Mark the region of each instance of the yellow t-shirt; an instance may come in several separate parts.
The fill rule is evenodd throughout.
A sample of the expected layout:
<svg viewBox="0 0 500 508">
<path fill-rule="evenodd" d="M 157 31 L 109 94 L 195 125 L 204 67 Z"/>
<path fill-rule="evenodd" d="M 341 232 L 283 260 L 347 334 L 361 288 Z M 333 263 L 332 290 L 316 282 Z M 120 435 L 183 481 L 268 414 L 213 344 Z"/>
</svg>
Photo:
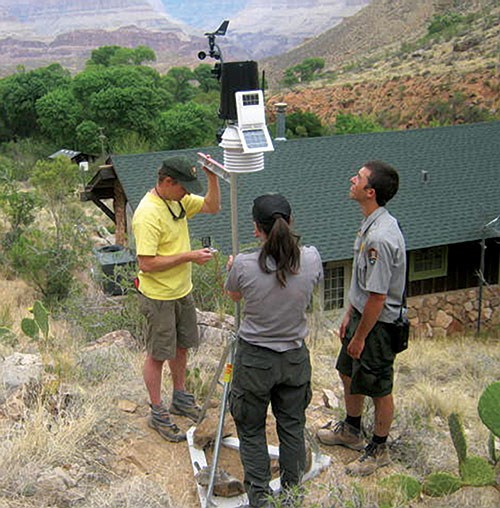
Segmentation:
<svg viewBox="0 0 500 508">
<path fill-rule="evenodd" d="M 132 227 L 136 242 L 136 249 L 137 255 L 153 256 L 160 255 L 173 255 L 186 252 L 191 250 L 187 219 L 200 212 L 204 202 L 204 197 L 195 195 L 186 195 L 181 202 L 186 212 L 186 217 L 175 221 L 165 203 L 162 199 L 148 192 L 140 202 L 133 216 Z M 191 271 L 191 263 L 183 263 L 176 266 L 162 271 L 145 273 L 139 270 L 139 288 L 142 294 L 150 298 L 158 300 L 171 300 L 184 297 L 192 290 Z M 177 216 L 180 211 L 180 207 L 178 202 L 167 200 L 169 206 Z"/>
</svg>

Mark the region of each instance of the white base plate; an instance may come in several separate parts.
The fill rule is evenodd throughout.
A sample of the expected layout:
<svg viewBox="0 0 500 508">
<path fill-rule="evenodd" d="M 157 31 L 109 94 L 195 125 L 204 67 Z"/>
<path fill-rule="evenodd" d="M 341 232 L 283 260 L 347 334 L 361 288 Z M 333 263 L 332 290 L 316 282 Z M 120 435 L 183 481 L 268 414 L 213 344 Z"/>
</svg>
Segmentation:
<svg viewBox="0 0 500 508">
<path fill-rule="evenodd" d="M 248 504 L 248 499 L 246 494 L 229 498 L 212 495 L 211 504 L 207 506 L 206 488 L 197 483 L 198 494 L 201 508 L 208 508 L 211 506 L 225 508 L 237 508 Z M 208 466 L 204 451 L 195 447 L 193 438 L 196 427 L 192 426 L 186 433 L 194 475 L 201 469 Z M 313 478 L 325 469 L 329 467 L 331 461 L 330 457 L 322 454 L 312 453 L 312 465 L 310 469 L 303 477 L 303 482 Z M 222 445 L 232 449 L 239 450 L 239 441 L 237 438 L 229 437 L 221 440 Z M 270 481 L 270 487 L 276 495 L 281 489 L 280 478 Z M 268 446 L 268 449 L 270 458 L 279 458 L 279 450 L 277 446 Z"/>
</svg>

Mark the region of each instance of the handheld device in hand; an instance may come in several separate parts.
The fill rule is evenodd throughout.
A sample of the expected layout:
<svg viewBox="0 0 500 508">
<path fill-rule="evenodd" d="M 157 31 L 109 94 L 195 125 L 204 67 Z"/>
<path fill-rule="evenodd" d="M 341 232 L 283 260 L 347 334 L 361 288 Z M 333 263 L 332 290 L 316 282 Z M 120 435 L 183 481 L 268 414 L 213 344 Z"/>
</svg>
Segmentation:
<svg viewBox="0 0 500 508">
<path fill-rule="evenodd" d="M 201 241 L 203 248 L 207 248 L 208 249 L 213 253 L 217 252 L 217 249 L 211 246 L 211 237 L 209 236 L 205 237 L 203 237 L 202 236 Z"/>
</svg>

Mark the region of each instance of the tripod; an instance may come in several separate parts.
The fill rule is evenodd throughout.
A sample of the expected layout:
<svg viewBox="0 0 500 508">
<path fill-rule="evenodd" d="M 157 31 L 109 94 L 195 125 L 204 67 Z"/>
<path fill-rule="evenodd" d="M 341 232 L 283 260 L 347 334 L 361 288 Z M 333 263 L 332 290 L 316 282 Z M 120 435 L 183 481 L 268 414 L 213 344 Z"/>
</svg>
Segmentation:
<svg viewBox="0 0 500 508">
<path fill-rule="evenodd" d="M 225 415 L 230 390 L 232 375 L 232 366 L 237 342 L 235 332 L 232 332 L 210 385 L 208 394 L 204 404 L 201 409 L 197 424 L 201 423 L 206 414 L 210 400 L 218 383 L 224 368 L 223 387 L 223 392 L 217 429 L 208 487 L 207 487 L 205 508 L 216 505 L 212 502 L 212 497 L 223 431 Z M 237 175 L 234 173 L 228 173 L 222 165 L 208 156 L 202 153 L 198 153 L 198 162 L 205 167 L 230 184 L 232 255 L 236 256 L 239 251 L 238 218 L 237 189 Z M 240 319 L 240 305 L 237 301 L 235 304 L 235 329 L 239 329 Z"/>
</svg>

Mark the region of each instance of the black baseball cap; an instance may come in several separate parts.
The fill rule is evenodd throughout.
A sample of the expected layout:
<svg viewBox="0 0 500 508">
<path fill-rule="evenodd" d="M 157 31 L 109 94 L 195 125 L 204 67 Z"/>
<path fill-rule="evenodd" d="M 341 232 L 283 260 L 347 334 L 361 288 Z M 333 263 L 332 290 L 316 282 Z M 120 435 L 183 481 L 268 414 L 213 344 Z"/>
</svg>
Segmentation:
<svg viewBox="0 0 500 508">
<path fill-rule="evenodd" d="M 164 160 L 158 171 L 158 177 L 164 177 L 169 176 L 175 180 L 189 193 L 198 194 L 202 192 L 203 188 L 199 180 L 198 181 L 196 170 L 192 163 L 184 156 L 174 156 Z"/>
<path fill-rule="evenodd" d="M 291 215 L 291 206 L 285 197 L 279 194 L 267 194 L 258 197 L 254 200 L 252 213 L 254 221 L 261 224 L 272 223 L 279 216 L 283 217 L 288 223 Z"/>
</svg>

